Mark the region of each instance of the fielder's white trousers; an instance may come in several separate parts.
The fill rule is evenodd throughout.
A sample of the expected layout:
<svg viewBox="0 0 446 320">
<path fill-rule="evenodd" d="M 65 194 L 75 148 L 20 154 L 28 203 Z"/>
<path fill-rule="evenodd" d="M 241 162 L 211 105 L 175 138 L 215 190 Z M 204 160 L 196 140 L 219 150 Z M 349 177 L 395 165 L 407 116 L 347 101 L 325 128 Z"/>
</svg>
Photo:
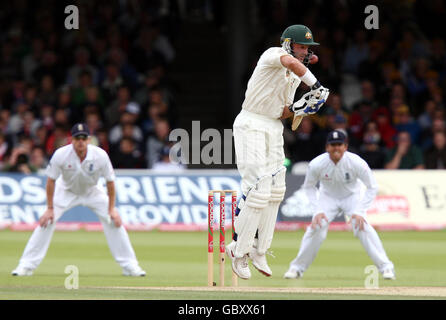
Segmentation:
<svg viewBox="0 0 446 320">
<path fill-rule="evenodd" d="M 236 155 L 237 168 L 241 176 L 241 187 L 244 194 L 257 183 L 257 179 L 266 175 L 271 175 L 275 173 L 283 166 L 285 158 L 284 152 L 283 129 L 282 121 L 278 119 L 273 119 L 244 110 L 242 110 L 236 118 L 233 126 L 234 144 Z"/>
<path fill-rule="evenodd" d="M 312 228 L 311 225 L 307 228 L 302 240 L 300 249 L 297 256 L 290 264 L 290 270 L 304 272 L 309 267 L 316 257 L 320 247 L 327 235 L 329 225 L 337 215 L 342 213 L 349 217 L 355 214 L 355 207 L 359 200 L 359 194 L 355 194 L 349 197 L 342 199 L 337 199 L 333 198 L 321 193 L 318 200 L 323 212 L 326 215 L 328 222 L 324 222 L 321 227 Z M 368 223 L 364 224 L 364 230 L 359 230 L 355 220 L 351 220 L 354 235 L 359 238 L 362 245 L 373 262 L 377 267 L 381 273 L 388 268 L 394 268 L 393 264 L 387 256 L 380 239 L 374 228 Z"/>
<path fill-rule="evenodd" d="M 87 207 L 93 211 L 98 217 L 102 224 L 105 236 L 112 254 L 116 262 L 122 267 L 137 266 L 138 263 L 127 233 L 125 229 L 122 225 L 118 228 L 115 227 L 113 221 L 109 220 L 108 209 L 108 197 L 103 191 L 96 187 L 92 191 L 85 195 L 79 196 L 67 191 L 61 189 L 56 186 L 54 198 L 54 222 L 43 228 L 39 226 L 33 232 L 27 244 L 20 260 L 19 265 L 27 268 L 33 269 L 37 268 L 44 258 L 49 247 L 55 228 L 55 224 L 65 212 L 74 207 L 82 205 Z"/>
</svg>

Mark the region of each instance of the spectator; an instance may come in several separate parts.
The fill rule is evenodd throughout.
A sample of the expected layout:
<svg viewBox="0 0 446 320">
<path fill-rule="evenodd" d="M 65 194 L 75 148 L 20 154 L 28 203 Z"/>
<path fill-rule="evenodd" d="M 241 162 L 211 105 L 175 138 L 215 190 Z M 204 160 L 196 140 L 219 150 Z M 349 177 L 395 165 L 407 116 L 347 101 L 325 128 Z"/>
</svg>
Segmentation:
<svg viewBox="0 0 446 320">
<path fill-rule="evenodd" d="M 365 126 L 363 138 L 359 154 L 368 164 L 372 169 L 383 169 L 386 159 L 386 155 L 381 145 L 381 137 L 376 122 L 370 121 Z"/>
<path fill-rule="evenodd" d="M 32 166 L 29 161 L 29 153 L 23 148 L 19 146 L 13 149 L 7 165 L 5 166 L 4 171 L 9 172 L 14 172 L 18 173 L 29 174 L 38 170 Z"/>
<path fill-rule="evenodd" d="M 328 100 L 323 109 L 319 112 L 312 116 L 313 121 L 320 127 L 325 128 L 327 125 L 327 115 L 339 115 L 348 121 L 350 115 L 347 109 L 343 106 L 342 101 L 342 96 L 336 93 L 330 93 Z"/>
<path fill-rule="evenodd" d="M 105 69 L 105 75 L 101 85 L 102 91 L 104 92 L 105 100 L 108 101 L 113 101 L 117 95 L 118 89 L 124 85 L 124 80 L 119 70 L 119 68 L 116 64 L 112 62 L 108 62 Z"/>
<path fill-rule="evenodd" d="M 131 98 L 131 94 L 130 90 L 128 86 L 124 85 L 118 88 L 116 100 L 112 101 L 107 109 L 106 114 L 106 122 L 109 127 L 111 127 L 116 124 L 119 120 L 121 116 L 126 110 Z"/>
<path fill-rule="evenodd" d="M 16 76 L 13 80 L 12 82 L 12 86 L 11 87 L 3 98 L 3 105 L 8 109 L 12 109 L 17 103 L 22 102 L 24 101 L 26 88 L 25 82 L 23 80 L 20 76 Z"/>
<path fill-rule="evenodd" d="M 48 131 L 50 131 L 54 129 L 54 125 L 55 125 L 53 114 L 54 114 L 54 107 L 51 105 L 45 104 L 41 106 L 40 111 L 39 118 Z"/>
<path fill-rule="evenodd" d="M 385 169 L 424 169 L 423 155 L 420 149 L 416 146 L 411 143 L 410 132 L 402 131 L 397 134 L 397 144 L 394 148 L 390 149 L 386 157 Z"/>
<path fill-rule="evenodd" d="M 418 116 L 417 120 L 421 130 L 429 129 L 432 125 L 432 118 L 433 118 L 436 107 L 436 103 L 432 100 L 427 100 L 424 105 L 424 111 Z"/>
<path fill-rule="evenodd" d="M 155 123 L 155 135 L 148 138 L 146 144 L 146 154 L 147 168 L 152 168 L 154 163 L 160 159 L 163 148 L 169 143 L 168 138 L 170 131 L 170 127 L 168 122 L 166 119 L 162 119 Z"/>
<path fill-rule="evenodd" d="M 46 143 L 45 150 L 48 155 L 52 155 L 56 149 L 57 149 L 70 143 L 71 141 L 71 137 L 69 131 L 66 127 L 60 125 L 56 125 L 53 132 L 52 133 L 48 138 Z"/>
<path fill-rule="evenodd" d="M 62 86 L 59 90 L 57 97 L 56 103 L 55 105 L 57 109 L 65 109 L 69 117 L 70 123 L 76 123 L 81 122 L 81 116 L 79 110 L 79 109 L 74 108 L 74 107 L 71 100 L 71 94 L 70 90 L 68 86 Z"/>
<path fill-rule="evenodd" d="M 30 159 L 30 163 L 29 161 L 30 166 L 36 170 L 41 170 L 46 168 L 48 163 L 48 159 L 45 152 L 44 148 L 43 148 L 39 146 L 34 146 L 31 152 Z"/>
<path fill-rule="evenodd" d="M 109 143 L 108 138 L 108 134 L 107 130 L 103 127 L 100 127 L 96 132 L 95 136 L 96 136 L 98 142 L 98 146 L 105 150 L 109 155 L 111 152 L 110 144 Z"/>
<path fill-rule="evenodd" d="M 433 140 L 433 146 L 429 148 L 426 152 L 424 156 L 424 161 L 426 169 L 446 169 L 446 136 L 444 131 L 438 131 L 434 133 Z"/>
<path fill-rule="evenodd" d="M 394 120 L 395 128 L 398 132 L 405 131 L 409 132 L 411 136 L 412 143 L 417 144 L 419 143 L 419 138 L 421 131 L 421 129 L 416 121 L 411 117 L 409 109 L 407 105 L 402 105 L 396 109 L 394 116 Z"/>
<path fill-rule="evenodd" d="M 45 148 L 49 134 L 47 128 L 43 125 L 41 124 L 36 130 L 35 135 L 33 138 L 33 144 L 36 146 L 44 148 L 45 152 L 46 151 Z"/>
<path fill-rule="evenodd" d="M 185 170 L 186 169 L 184 165 L 180 163 L 175 163 L 171 161 L 169 156 L 170 152 L 170 147 L 166 146 L 162 149 L 160 156 L 162 157 L 158 160 L 158 161 L 154 163 L 152 169 L 157 172 L 167 172 L 171 173 L 176 172 L 181 172 Z"/>
<path fill-rule="evenodd" d="M 352 135 L 357 141 L 361 141 L 363 136 L 364 124 L 371 120 L 372 120 L 372 116 L 374 111 L 373 105 L 364 101 L 359 104 L 356 110 L 352 112 L 349 119 L 348 126 L 350 128 Z"/>
<path fill-rule="evenodd" d="M 121 115 L 119 123 L 112 127 L 109 134 L 109 142 L 112 144 L 116 144 L 122 139 L 125 126 L 131 126 L 132 138 L 137 141 L 142 141 L 143 137 L 142 131 L 139 127 L 135 125 L 135 117 L 132 113 L 125 111 Z M 126 129 L 127 132 L 130 129 Z"/>
<path fill-rule="evenodd" d="M 75 50 L 74 56 L 75 62 L 68 70 L 66 83 L 72 86 L 76 87 L 81 86 L 80 79 L 80 74 L 87 72 L 91 75 L 92 80 L 92 84 L 98 84 L 98 69 L 94 65 L 90 64 L 90 54 L 87 48 L 83 47 L 80 47 Z"/>
<path fill-rule="evenodd" d="M 112 158 L 113 168 L 143 168 L 143 160 L 141 157 L 141 153 L 136 147 L 135 142 L 131 138 L 127 137 L 123 137 L 120 141 L 118 150 L 113 154 Z"/>
<path fill-rule="evenodd" d="M 22 102 L 19 101 L 13 108 L 13 112 L 14 112 L 9 121 L 9 129 L 11 134 L 17 134 L 23 130 L 24 120 L 25 115 L 28 110 L 29 112 L 29 107 L 26 103 Z"/>
<path fill-rule="evenodd" d="M 38 95 L 38 88 L 34 85 L 27 85 L 26 89 L 25 90 L 24 102 L 29 105 L 29 109 L 37 116 L 39 114 L 39 110 L 41 103 L 39 100 Z"/>
<path fill-rule="evenodd" d="M 359 29 L 355 32 L 354 41 L 346 48 L 343 64 L 343 71 L 348 73 L 357 74 L 360 63 L 368 58 L 369 52 L 369 48 L 368 44 L 366 40 L 366 33 L 364 29 Z"/>
<path fill-rule="evenodd" d="M 53 105 L 56 103 L 57 99 L 57 93 L 54 86 L 54 82 L 50 74 L 45 74 L 41 79 L 40 83 L 40 87 L 38 99 L 40 103 L 49 104 Z"/>
<path fill-rule="evenodd" d="M 1 51 L 0 62 L 0 78 L 5 79 L 14 79 L 19 77 L 20 73 L 20 65 L 17 59 L 14 55 L 13 48 L 14 50 L 12 43 L 9 41 L 5 41 L 2 45 Z"/>
<path fill-rule="evenodd" d="M 149 70 L 146 74 L 144 78 L 144 84 L 135 94 L 135 100 L 139 105 L 144 106 L 148 104 L 149 102 L 149 97 L 150 93 L 152 90 L 160 85 L 160 79 L 156 72 L 152 71 L 154 70 Z"/>
<path fill-rule="evenodd" d="M 48 50 L 44 52 L 42 57 L 42 61 L 39 67 L 34 70 L 33 74 L 33 78 L 36 82 L 40 83 L 44 75 L 50 75 L 55 83 L 64 83 L 64 70 L 58 63 L 58 58 L 55 52 Z"/>
<path fill-rule="evenodd" d="M 312 120 L 308 117 L 304 117 L 301 123 L 296 132 L 290 132 L 289 139 L 288 143 L 286 144 L 288 147 L 285 153 L 293 162 L 310 161 L 322 151 L 324 150 L 322 144 L 319 149 L 315 147 L 315 132 L 314 126 Z"/>
<path fill-rule="evenodd" d="M 422 150 L 425 151 L 431 147 L 432 147 L 433 143 L 433 138 L 436 132 L 441 132 L 446 130 L 446 122 L 444 118 L 434 118 L 433 122 L 431 127 L 423 131 L 421 135 L 421 141 L 420 145 Z"/>
<path fill-rule="evenodd" d="M 165 58 L 161 52 L 154 46 L 154 42 L 153 33 L 149 27 L 144 27 L 140 32 L 136 42 L 135 42 L 131 52 L 132 53 L 131 60 L 135 62 L 135 67 L 140 70 L 146 70 L 151 69 L 156 66 L 161 64 L 162 66 L 165 62 Z"/>
<path fill-rule="evenodd" d="M 27 54 L 24 58 L 22 62 L 22 67 L 24 78 L 27 82 L 34 82 L 33 74 L 39 65 L 42 58 L 45 47 L 44 41 L 39 37 L 34 37 L 32 41 L 31 53 Z"/>
<path fill-rule="evenodd" d="M 24 115 L 23 120 L 23 124 L 22 129 L 19 133 L 30 137 L 35 137 L 37 129 L 41 126 L 42 122 L 38 119 L 36 119 L 33 112 L 29 110 L 27 110 Z"/>
<path fill-rule="evenodd" d="M 73 104 L 75 108 L 81 108 L 85 105 L 86 101 L 86 92 L 89 87 L 93 86 L 93 81 L 91 73 L 87 70 L 82 70 L 79 74 L 78 84 L 73 90 L 72 94 L 72 98 Z"/>
<path fill-rule="evenodd" d="M 11 147 L 11 143 L 9 142 L 8 141 L 6 136 L 0 131 L 0 171 L 4 169 L 3 168 L 5 165 L 5 160 L 7 156 L 7 155 L 10 151 Z"/>
<path fill-rule="evenodd" d="M 383 143 L 386 148 L 391 148 L 395 146 L 395 142 L 394 138 L 397 132 L 395 128 L 391 124 L 390 113 L 388 109 L 384 107 L 379 107 L 373 114 L 372 119 L 377 123 L 379 132 Z"/>
</svg>

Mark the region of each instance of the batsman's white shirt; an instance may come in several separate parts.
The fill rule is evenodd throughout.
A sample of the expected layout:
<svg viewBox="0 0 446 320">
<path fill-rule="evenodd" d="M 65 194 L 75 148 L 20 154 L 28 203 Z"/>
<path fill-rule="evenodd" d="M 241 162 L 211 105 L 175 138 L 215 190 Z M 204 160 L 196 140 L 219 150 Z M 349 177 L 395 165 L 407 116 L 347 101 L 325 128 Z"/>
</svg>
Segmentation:
<svg viewBox="0 0 446 320">
<path fill-rule="evenodd" d="M 344 210 L 347 215 L 356 214 L 365 216 L 367 210 L 373 202 L 377 192 L 377 184 L 370 168 L 366 162 L 356 154 L 346 151 L 337 164 L 331 160 L 328 153 L 325 153 L 312 160 L 309 165 L 303 187 L 311 204 L 313 214 L 321 213 L 325 213 L 327 207 L 335 201 L 344 202 Z M 360 180 L 367 188 L 363 196 L 360 196 L 361 190 L 361 185 Z M 318 190 L 316 186 L 318 182 L 320 183 L 319 194 L 319 200 L 317 194 Z"/>
<path fill-rule="evenodd" d="M 265 116 L 272 119 L 279 119 L 282 115 L 284 106 L 292 105 L 295 93 L 301 81 L 299 77 L 290 71 L 281 64 L 280 57 L 285 55 L 289 55 L 282 47 L 273 47 L 268 49 L 262 54 L 252 75 L 248 83 L 242 108 L 248 111 Z"/>
<path fill-rule="evenodd" d="M 91 193 L 92 189 L 97 186 L 100 177 L 104 177 L 106 181 L 114 181 L 115 177 L 112 165 L 107 153 L 102 149 L 96 146 L 88 144 L 86 158 L 81 162 L 74 149 L 72 143 L 56 150 L 47 167 L 46 173 L 49 178 L 56 180 L 56 187 L 77 195 L 85 195 Z"/>
<path fill-rule="evenodd" d="M 281 64 L 280 57 L 289 54 L 279 46 L 268 49 L 262 54 L 248 83 L 241 111 L 234 122 L 234 140 L 238 169 L 242 179 L 242 189 L 245 194 L 252 187 L 261 176 L 274 174 L 282 168 L 285 158 L 283 146 L 283 125 L 281 119 L 284 107 L 293 103 L 295 92 L 301 81 L 296 75 Z"/>
</svg>

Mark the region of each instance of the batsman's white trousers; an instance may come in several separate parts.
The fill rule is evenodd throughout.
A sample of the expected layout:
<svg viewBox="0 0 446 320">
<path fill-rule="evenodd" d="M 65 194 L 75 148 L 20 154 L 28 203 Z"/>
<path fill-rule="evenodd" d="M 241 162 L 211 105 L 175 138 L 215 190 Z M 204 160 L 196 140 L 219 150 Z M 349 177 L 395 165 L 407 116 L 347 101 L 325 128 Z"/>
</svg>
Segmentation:
<svg viewBox="0 0 446 320">
<path fill-rule="evenodd" d="M 55 228 L 55 224 L 65 212 L 74 207 L 82 205 L 92 210 L 98 217 L 102 225 L 111 252 L 115 260 L 121 267 L 136 266 L 138 265 L 137 259 L 125 229 L 122 225 L 117 229 L 109 218 L 108 209 L 108 197 L 103 191 L 96 187 L 89 193 L 83 196 L 79 196 L 56 186 L 54 197 L 54 222 L 43 229 L 41 226 L 36 227 L 27 244 L 20 260 L 19 265 L 27 268 L 33 269 L 37 268 L 44 258 L 49 247 Z"/>
<path fill-rule="evenodd" d="M 283 125 L 281 120 L 277 119 L 273 119 L 244 110 L 242 110 L 236 118 L 233 126 L 234 144 L 236 155 L 237 168 L 241 176 L 241 184 L 242 190 L 245 195 L 251 187 L 255 186 L 258 179 L 266 175 L 273 175 L 283 166 L 285 157 L 283 143 Z"/>
<path fill-rule="evenodd" d="M 324 222 L 321 227 L 312 228 L 310 224 L 307 229 L 302 240 L 300 249 L 296 258 L 290 264 L 290 270 L 303 272 L 309 267 L 316 257 L 320 247 L 327 235 L 329 225 L 338 214 L 344 214 L 350 218 L 355 212 L 355 207 L 358 201 L 359 194 L 353 194 L 352 196 L 342 199 L 336 199 L 320 193 L 319 200 L 321 208 L 327 218 L 328 222 Z M 351 220 L 354 235 L 358 238 L 368 254 L 381 273 L 388 268 L 394 268 L 393 264 L 387 256 L 380 239 L 374 228 L 368 222 L 364 224 L 364 230 L 359 230 L 355 220 Z"/>
<path fill-rule="evenodd" d="M 248 197 L 245 204 L 239 207 L 241 210 L 235 221 L 235 230 L 238 239 L 235 251 L 235 257 L 241 257 L 248 253 L 254 242 L 255 232 L 259 229 L 259 242 L 263 246 L 256 248 L 260 254 L 264 254 L 269 247 L 272 241 L 279 203 L 271 195 L 273 177 L 283 166 L 284 161 L 283 136 L 283 125 L 281 121 L 247 111 L 243 109 L 234 121 L 234 143 L 238 170 L 241 176 L 241 188 L 244 195 Z M 249 194 L 248 191 L 255 187 L 259 188 Z M 255 203 L 264 203 L 260 206 L 251 206 Z M 285 181 L 280 181 L 280 185 L 285 185 Z M 269 182 L 269 185 L 264 184 Z"/>
</svg>

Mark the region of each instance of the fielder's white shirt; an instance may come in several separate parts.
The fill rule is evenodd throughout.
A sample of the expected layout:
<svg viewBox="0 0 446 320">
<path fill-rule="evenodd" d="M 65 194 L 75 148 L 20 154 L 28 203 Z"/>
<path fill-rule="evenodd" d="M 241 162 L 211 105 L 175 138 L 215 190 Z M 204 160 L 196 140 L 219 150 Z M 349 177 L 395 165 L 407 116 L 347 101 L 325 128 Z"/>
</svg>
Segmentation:
<svg viewBox="0 0 446 320">
<path fill-rule="evenodd" d="M 106 181 L 114 181 L 115 177 L 114 171 L 108 155 L 105 150 L 90 144 L 87 147 L 87 151 L 86 158 L 81 162 L 74 149 L 72 143 L 56 150 L 47 166 L 46 173 L 48 177 L 55 180 L 60 178 L 57 182 L 62 189 L 67 190 L 75 194 L 80 195 L 87 194 L 91 189 L 97 185 L 100 177 L 104 177 Z"/>
<path fill-rule="evenodd" d="M 318 204 L 317 193 L 318 190 L 316 186 L 318 182 L 320 183 L 319 192 L 331 198 L 342 199 L 349 197 L 355 193 L 360 193 L 361 187 L 359 180 L 367 187 L 366 191 L 362 198 L 357 197 L 358 201 L 356 205 L 357 210 L 356 214 L 364 216 L 367 210 L 372 203 L 376 195 L 378 187 L 376 181 L 368 164 L 360 157 L 353 153 L 346 151 L 336 165 L 330 158 L 327 152 L 315 158 L 310 162 L 303 186 L 311 205 L 313 214 L 322 213 L 321 209 Z"/>
<path fill-rule="evenodd" d="M 252 75 L 248 83 L 242 108 L 248 111 L 266 116 L 273 119 L 277 119 L 281 117 L 284 107 L 292 104 L 296 90 L 301 82 L 300 78 L 281 64 L 280 57 L 285 55 L 289 55 L 282 47 L 273 47 L 268 49 L 262 54 Z"/>
</svg>

